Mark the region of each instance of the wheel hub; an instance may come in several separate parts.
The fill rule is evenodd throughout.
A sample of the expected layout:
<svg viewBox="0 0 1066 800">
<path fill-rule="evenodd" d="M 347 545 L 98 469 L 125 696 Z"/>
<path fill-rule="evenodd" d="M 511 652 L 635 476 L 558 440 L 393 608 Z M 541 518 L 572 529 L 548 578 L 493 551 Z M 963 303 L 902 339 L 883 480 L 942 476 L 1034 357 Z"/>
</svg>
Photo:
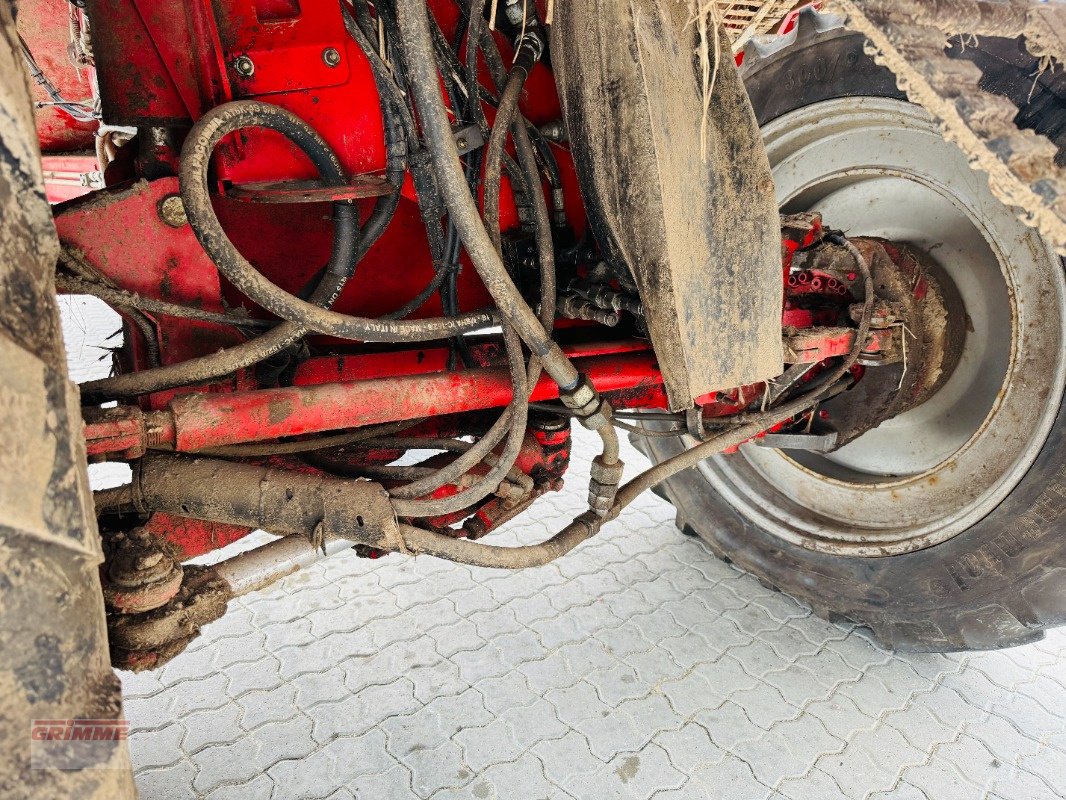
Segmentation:
<svg viewBox="0 0 1066 800">
<path fill-rule="evenodd" d="M 931 268 L 910 248 L 881 239 L 858 238 L 851 240 L 866 260 L 873 275 L 876 294 L 872 331 L 878 341 L 890 345 L 862 355 L 853 388 L 828 402 L 823 409 L 837 432 L 837 448 L 844 446 L 889 420 L 919 406 L 936 393 L 946 380 L 957 363 L 964 333 L 961 307 L 949 314 L 942 289 Z M 833 284 L 846 285 L 855 281 L 854 257 L 845 248 L 829 246 L 818 250 L 810 265 L 810 270 L 831 292 Z M 854 305 L 850 308 L 853 320 L 857 322 L 860 306 Z M 889 335 L 876 336 L 879 331 Z"/>
</svg>

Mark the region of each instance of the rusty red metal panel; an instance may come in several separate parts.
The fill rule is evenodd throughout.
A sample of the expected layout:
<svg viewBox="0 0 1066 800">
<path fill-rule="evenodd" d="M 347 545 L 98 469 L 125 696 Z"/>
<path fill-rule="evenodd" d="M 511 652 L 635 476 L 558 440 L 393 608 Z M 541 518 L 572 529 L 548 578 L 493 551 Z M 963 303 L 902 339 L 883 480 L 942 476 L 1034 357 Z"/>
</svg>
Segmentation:
<svg viewBox="0 0 1066 800">
<path fill-rule="evenodd" d="M 70 15 L 78 12 L 67 0 L 20 0 L 18 4 L 17 29 L 31 51 L 37 64 L 64 98 L 71 101 L 88 101 L 91 106 L 91 70 L 72 62 L 69 52 L 70 34 Z M 94 144 L 93 133 L 97 126 L 95 121 L 79 122 L 60 109 L 52 106 L 36 109 L 35 117 L 38 140 L 43 152 L 92 151 Z M 50 102 L 51 98 L 40 85 L 32 84 L 32 95 L 35 102 Z"/>
<path fill-rule="evenodd" d="M 260 0 L 230 0 L 215 6 L 220 39 L 227 64 L 232 65 L 238 56 L 250 59 L 255 68 L 249 75 L 242 75 L 230 66 L 235 96 L 241 97 L 266 95 L 280 92 L 303 91 L 344 84 L 349 81 L 353 51 L 357 49 L 344 28 L 340 3 L 306 2 L 291 5 L 286 15 L 284 7 L 263 4 Z"/>
<path fill-rule="evenodd" d="M 182 561 L 202 555 L 235 542 L 248 535 L 252 528 L 193 519 L 155 511 L 143 526 L 144 530 L 163 539 L 176 547 L 178 560 Z"/>
<path fill-rule="evenodd" d="M 188 226 L 173 227 L 163 222 L 159 210 L 162 200 L 178 193 L 177 178 L 166 178 L 151 183 L 140 182 L 122 191 L 111 191 L 83 198 L 63 208 L 54 218 L 61 243 L 79 251 L 94 268 L 123 289 L 148 297 L 215 312 L 224 311 L 218 272 Z M 239 343 L 243 338 L 234 328 L 209 323 L 160 316 L 151 318 L 158 334 L 162 364 L 176 363 Z M 136 335 L 130 337 L 128 356 L 134 361 L 125 367 L 141 369 L 146 366 L 141 339 Z M 167 392 L 152 398 L 157 408 L 173 395 Z"/>
<path fill-rule="evenodd" d="M 189 112 L 161 55 L 133 0 L 86 0 L 93 33 L 93 44 L 104 116 L 112 125 L 179 125 L 188 123 Z M 177 26 L 173 35 L 180 37 L 183 31 Z"/>
<path fill-rule="evenodd" d="M 226 78 L 224 60 L 210 3 L 203 0 L 188 0 L 184 2 L 156 2 L 152 0 L 134 0 L 134 4 L 168 77 L 181 99 L 190 118 L 194 120 L 216 104 L 231 98 L 230 86 Z"/>
</svg>

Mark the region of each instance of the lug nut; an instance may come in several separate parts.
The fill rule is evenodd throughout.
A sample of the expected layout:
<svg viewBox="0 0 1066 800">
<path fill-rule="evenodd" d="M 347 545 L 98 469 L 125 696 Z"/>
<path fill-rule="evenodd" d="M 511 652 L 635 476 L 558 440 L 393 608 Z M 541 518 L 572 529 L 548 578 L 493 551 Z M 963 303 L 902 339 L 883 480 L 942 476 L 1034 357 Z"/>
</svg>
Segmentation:
<svg viewBox="0 0 1066 800">
<path fill-rule="evenodd" d="M 243 55 L 236 58 L 233 63 L 233 67 L 236 72 L 243 77 L 250 77 L 254 74 L 255 66 L 251 58 L 246 55 Z"/>
</svg>

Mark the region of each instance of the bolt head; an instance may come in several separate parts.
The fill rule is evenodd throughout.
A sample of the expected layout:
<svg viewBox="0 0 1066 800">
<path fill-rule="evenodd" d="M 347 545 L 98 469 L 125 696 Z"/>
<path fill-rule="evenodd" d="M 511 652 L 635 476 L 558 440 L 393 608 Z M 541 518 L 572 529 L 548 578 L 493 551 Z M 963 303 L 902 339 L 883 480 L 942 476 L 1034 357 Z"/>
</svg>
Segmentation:
<svg viewBox="0 0 1066 800">
<path fill-rule="evenodd" d="M 341 54 L 336 48 L 330 47 L 323 50 L 322 55 L 322 59 L 326 66 L 332 68 L 338 66 L 341 60 Z"/>
<path fill-rule="evenodd" d="M 164 197 L 160 202 L 158 208 L 160 217 L 165 224 L 171 227 L 178 228 L 188 224 L 188 220 L 181 197 L 175 194 Z"/>
<path fill-rule="evenodd" d="M 234 70 L 240 75 L 244 77 L 250 77 L 254 74 L 255 66 L 251 58 L 246 55 L 243 55 L 236 58 L 233 63 Z"/>
</svg>

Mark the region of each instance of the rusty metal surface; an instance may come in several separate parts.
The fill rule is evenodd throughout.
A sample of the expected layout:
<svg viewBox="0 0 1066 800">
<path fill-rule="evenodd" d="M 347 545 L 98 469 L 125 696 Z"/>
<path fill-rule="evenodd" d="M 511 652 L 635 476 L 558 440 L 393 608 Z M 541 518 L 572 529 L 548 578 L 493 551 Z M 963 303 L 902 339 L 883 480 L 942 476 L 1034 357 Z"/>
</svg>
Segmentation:
<svg viewBox="0 0 1066 800">
<path fill-rule="evenodd" d="M 392 192 L 394 187 L 383 178 L 369 175 L 353 176 L 349 184 L 341 187 L 324 185 L 316 181 L 253 182 L 230 186 L 226 192 L 229 197 L 246 202 L 282 204 L 305 203 L 317 203 L 359 199 L 383 196 Z"/>
<path fill-rule="evenodd" d="M 278 534 L 294 533 L 308 535 L 318 529 L 323 535 L 376 545 L 381 545 L 388 522 L 395 518 L 388 496 L 379 484 L 370 481 L 331 478 L 211 459 L 159 454 L 148 456 L 140 462 L 135 482 L 142 502 L 148 508 L 203 519 L 270 530 Z"/>
</svg>

